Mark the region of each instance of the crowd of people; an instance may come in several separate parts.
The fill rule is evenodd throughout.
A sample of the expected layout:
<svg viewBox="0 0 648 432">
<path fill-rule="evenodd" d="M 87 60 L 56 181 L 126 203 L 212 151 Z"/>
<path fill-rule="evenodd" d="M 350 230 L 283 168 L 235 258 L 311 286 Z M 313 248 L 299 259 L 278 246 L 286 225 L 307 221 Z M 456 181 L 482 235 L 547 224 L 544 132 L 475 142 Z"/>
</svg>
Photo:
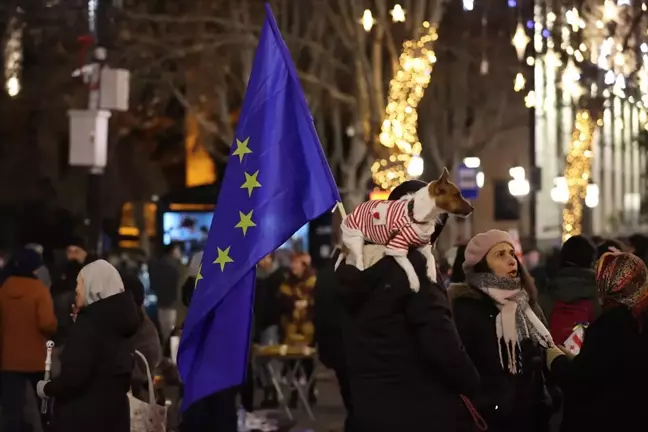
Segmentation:
<svg viewBox="0 0 648 432">
<path fill-rule="evenodd" d="M 0 270 L 0 391 L 1 423 L 3 431 L 130 431 L 130 413 L 127 391 L 134 397 L 148 401 L 148 377 L 145 365 L 132 357 L 135 349 L 143 354 L 151 368 L 156 368 L 163 356 L 157 327 L 144 311 L 145 289 L 139 277 L 129 272 L 120 272 L 107 261 L 93 257 L 87 252 L 81 239 L 73 239 L 66 248 L 66 262 L 50 268 L 44 264 L 42 246 L 30 244 L 10 256 Z M 54 342 L 51 379 L 45 380 L 46 343 L 49 339 Z M 46 413 L 40 414 L 40 399 L 48 402 Z"/>
<path fill-rule="evenodd" d="M 642 430 L 641 409 L 648 402 L 642 390 L 648 383 L 641 370 L 648 357 L 648 269 L 648 238 L 638 233 L 626 239 L 572 237 L 559 248 L 544 254 L 534 249 L 521 256 L 510 234 L 492 229 L 438 257 L 438 282 L 427 280 L 425 259 L 415 250 L 408 255 L 422 283 L 419 293 L 411 291 L 406 275 L 393 259 L 385 256 L 383 246 L 367 244 L 364 249 L 365 271 L 343 262 L 335 271 L 336 254 L 316 271 L 308 254 L 296 251 L 285 264 L 271 254 L 258 262 L 251 341 L 255 344 L 317 347 L 318 361 L 335 371 L 347 413 L 345 432 L 420 430 L 517 432 Z M 57 266 L 44 266 L 42 246 L 30 244 L 3 260 L 0 276 L 0 400 L 3 431 L 97 431 L 126 432 L 129 428 L 129 397 L 149 401 L 146 366 L 133 355 L 134 349 L 142 353 L 153 371 L 169 353 L 169 340 L 181 324 L 192 297 L 202 253 L 196 254 L 185 267 L 178 246 L 168 245 L 159 257 L 133 265 L 112 255 L 105 261 L 91 256 L 79 238 L 68 244 L 65 262 Z M 258 408 L 277 408 L 281 403 L 269 378 L 255 372 L 252 357 L 247 381 L 227 394 L 193 404 L 183 420 L 184 431 L 204 430 L 205 425 L 226 424 L 220 408 L 234 405 L 237 398 L 249 416 Z M 317 404 L 317 381 L 311 380 L 316 364 L 306 359 L 303 370 L 311 385 L 307 394 L 310 404 Z M 586 327 L 579 355 L 563 346 L 578 325 Z M 56 342 L 51 379 L 44 379 L 47 340 Z M 423 183 L 407 182 L 395 189 L 389 199 L 399 199 L 417 190 Z M 39 414 L 40 400 L 49 402 L 48 414 Z M 296 390 L 288 395 L 291 407 L 299 404 Z M 440 219 L 433 243 L 446 222 Z M 151 308 L 150 295 L 155 296 L 155 308 Z"/>
<path fill-rule="evenodd" d="M 134 349 L 142 353 L 154 372 L 166 357 L 171 358 L 170 338 L 180 328 L 191 299 L 202 253 L 196 254 L 187 265 L 183 265 L 180 247 L 176 243 L 165 247 L 159 257 L 143 260 L 141 256 L 132 259 L 120 254 L 110 254 L 105 261 L 89 254 L 81 238 L 74 238 L 66 248 L 66 261 L 57 265 L 44 265 L 42 246 L 30 243 L 7 258 L 0 269 L 0 413 L 3 431 L 92 430 L 117 432 L 128 430 L 129 407 L 126 392 L 143 401 L 149 400 L 146 366 L 133 355 Z M 309 254 L 297 252 L 290 257 L 288 266 L 270 254 L 259 263 L 254 308 L 253 342 L 264 345 L 314 345 L 313 300 L 315 274 Z M 268 378 L 261 382 L 251 370 L 247 382 L 238 389 L 242 405 L 250 415 L 257 407 L 274 408 L 279 404 L 276 392 Z M 47 340 L 55 342 L 51 381 L 44 381 Z M 39 398 L 56 401 L 45 415 L 39 414 Z M 312 375 L 315 365 L 311 360 L 303 365 L 307 374 Z M 308 395 L 312 403 L 316 403 L 316 391 L 314 385 Z M 292 392 L 289 403 L 294 407 L 297 403 L 297 392 Z M 262 400 L 253 400 L 258 389 L 264 395 Z"/>
<path fill-rule="evenodd" d="M 318 284 L 316 308 L 318 326 L 320 359 L 336 371 L 347 410 L 346 431 L 386 432 L 408 430 L 524 432 L 573 431 L 645 430 L 641 411 L 648 401 L 643 391 L 648 382 L 641 369 L 648 359 L 648 281 L 646 237 L 638 234 L 626 239 L 571 237 L 556 251 L 549 252 L 543 260 L 534 249 L 521 258 L 515 240 L 506 231 L 492 230 L 478 234 L 456 250 L 440 272 L 443 276 L 435 283 L 426 279 L 425 259 L 415 250 L 408 255 L 423 285 L 418 293 L 411 292 L 408 281 L 393 259 L 384 256 L 384 246 L 365 245 L 365 271 L 344 263 L 333 273 L 331 269 L 325 284 Z M 579 355 L 564 346 L 578 325 L 586 327 Z M 424 186 L 417 182 L 406 182 L 393 191 L 396 198 Z"/>
</svg>

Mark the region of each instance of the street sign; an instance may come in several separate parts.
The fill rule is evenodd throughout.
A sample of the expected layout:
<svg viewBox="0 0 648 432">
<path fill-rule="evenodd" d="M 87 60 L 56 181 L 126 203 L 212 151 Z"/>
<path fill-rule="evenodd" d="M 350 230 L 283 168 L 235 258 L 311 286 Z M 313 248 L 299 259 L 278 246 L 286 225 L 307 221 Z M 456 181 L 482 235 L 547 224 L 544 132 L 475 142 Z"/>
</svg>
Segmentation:
<svg viewBox="0 0 648 432">
<path fill-rule="evenodd" d="M 469 168 L 463 163 L 458 165 L 455 171 L 455 180 L 462 194 L 466 199 L 473 200 L 477 199 L 479 192 L 477 181 L 478 168 Z"/>
</svg>

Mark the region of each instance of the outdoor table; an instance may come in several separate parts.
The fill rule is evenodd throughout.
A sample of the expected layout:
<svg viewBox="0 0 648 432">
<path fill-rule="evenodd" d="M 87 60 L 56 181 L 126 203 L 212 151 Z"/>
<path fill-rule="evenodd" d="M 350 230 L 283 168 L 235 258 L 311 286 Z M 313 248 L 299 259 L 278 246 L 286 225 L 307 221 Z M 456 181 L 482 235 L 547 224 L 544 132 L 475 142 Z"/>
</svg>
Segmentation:
<svg viewBox="0 0 648 432">
<path fill-rule="evenodd" d="M 307 377 L 303 364 L 304 360 L 315 360 L 315 349 L 305 346 L 272 345 L 264 346 L 255 345 L 253 348 L 255 369 L 263 368 L 267 373 L 271 382 L 277 393 L 278 402 L 291 420 L 294 418 L 289 406 L 288 398 L 284 391 L 295 390 L 305 410 L 311 419 L 315 419 L 308 397 L 309 390 L 314 380 L 314 373 Z"/>
</svg>

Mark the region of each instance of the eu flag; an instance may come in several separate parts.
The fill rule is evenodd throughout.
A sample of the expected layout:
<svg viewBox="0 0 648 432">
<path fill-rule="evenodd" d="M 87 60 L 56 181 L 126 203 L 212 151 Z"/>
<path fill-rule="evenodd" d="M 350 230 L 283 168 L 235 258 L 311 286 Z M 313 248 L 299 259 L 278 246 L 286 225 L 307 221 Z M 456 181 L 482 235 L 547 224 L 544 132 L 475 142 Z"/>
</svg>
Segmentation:
<svg viewBox="0 0 648 432">
<path fill-rule="evenodd" d="M 339 193 L 317 136 L 313 121 L 288 50 L 281 36 L 270 8 L 266 3 L 266 18 L 261 34 L 232 149 L 216 206 L 190 308 L 185 323 L 178 356 L 179 370 L 184 383 L 184 408 L 213 393 L 240 384 L 244 381 L 248 362 L 253 296 L 257 262 L 284 243 L 301 227 L 341 202 Z"/>
</svg>

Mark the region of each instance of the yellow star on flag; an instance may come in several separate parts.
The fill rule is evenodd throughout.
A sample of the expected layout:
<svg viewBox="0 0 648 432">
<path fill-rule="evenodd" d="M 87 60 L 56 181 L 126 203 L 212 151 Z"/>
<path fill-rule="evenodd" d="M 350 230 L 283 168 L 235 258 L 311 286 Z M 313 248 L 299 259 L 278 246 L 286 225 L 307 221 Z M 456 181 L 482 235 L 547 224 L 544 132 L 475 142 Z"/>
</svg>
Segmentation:
<svg viewBox="0 0 648 432">
<path fill-rule="evenodd" d="M 258 182 L 257 177 L 259 173 L 259 169 L 251 175 L 249 173 L 245 172 L 245 176 L 246 180 L 244 184 L 240 187 L 243 189 L 247 189 L 248 191 L 249 197 L 251 197 L 252 191 L 256 188 L 260 188 L 262 185 Z"/>
<path fill-rule="evenodd" d="M 224 272 L 225 265 L 228 263 L 233 263 L 234 261 L 229 255 L 230 250 L 231 246 L 229 246 L 224 250 L 219 249 L 221 248 L 217 248 L 218 256 L 214 262 L 214 264 L 219 264 L 222 272 L 223 270 Z"/>
<path fill-rule="evenodd" d="M 202 267 L 202 262 L 199 267 L 197 275 L 195 279 L 194 289 L 196 289 L 199 282 L 200 281 L 204 278 L 203 277 L 201 273 Z"/>
<path fill-rule="evenodd" d="M 240 211 L 239 210 L 240 220 L 235 226 L 235 228 L 241 228 L 244 236 L 246 235 L 248 228 L 257 226 L 255 222 L 252 221 L 252 217 L 253 211 L 252 209 L 250 212 L 246 214 Z"/>
<path fill-rule="evenodd" d="M 235 150 L 232 154 L 234 156 L 238 156 L 241 163 L 242 163 L 243 159 L 246 154 L 250 154 L 254 152 L 248 148 L 249 137 L 242 141 L 238 140 L 240 139 L 236 139 L 236 144 L 237 148 Z"/>
</svg>

